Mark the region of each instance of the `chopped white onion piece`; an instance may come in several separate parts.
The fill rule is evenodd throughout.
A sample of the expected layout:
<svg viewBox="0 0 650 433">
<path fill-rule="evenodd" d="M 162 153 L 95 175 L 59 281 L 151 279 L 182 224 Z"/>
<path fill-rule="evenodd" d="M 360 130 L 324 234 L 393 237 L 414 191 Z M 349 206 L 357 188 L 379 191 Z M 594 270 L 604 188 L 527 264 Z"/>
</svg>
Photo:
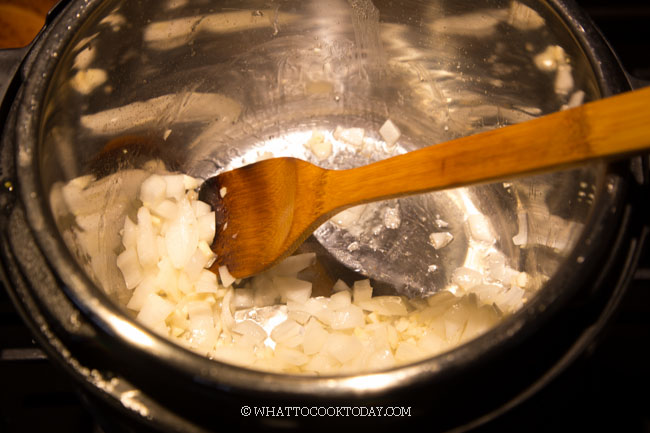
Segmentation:
<svg viewBox="0 0 650 433">
<path fill-rule="evenodd" d="M 153 276 L 149 276 L 143 280 L 135 289 L 132 296 L 127 304 L 127 308 L 136 311 L 140 311 L 149 295 L 156 292 L 155 279 Z"/>
<path fill-rule="evenodd" d="M 233 326 L 232 331 L 240 334 L 249 336 L 256 345 L 261 344 L 267 337 L 267 333 L 260 325 L 255 322 L 251 320 L 244 320 L 239 322 L 238 322 Z"/>
<path fill-rule="evenodd" d="M 358 205 L 342 211 L 337 214 L 330 219 L 332 222 L 342 228 L 348 228 L 354 225 L 358 221 L 368 205 Z"/>
<path fill-rule="evenodd" d="M 168 198 L 173 198 L 177 202 L 181 201 L 185 195 L 186 188 L 185 187 L 185 175 L 167 175 L 163 177 L 166 184 L 166 189 L 165 196 Z"/>
<path fill-rule="evenodd" d="M 185 271 L 180 271 L 178 275 L 177 287 L 183 294 L 188 295 L 194 292 L 194 281 L 196 280 L 191 280 Z"/>
<path fill-rule="evenodd" d="M 351 294 L 349 290 L 345 290 L 334 293 L 330 297 L 329 309 L 338 310 L 349 307 L 351 304 Z"/>
<path fill-rule="evenodd" d="M 160 324 L 168 317 L 174 309 L 174 304 L 155 294 L 151 293 L 147 297 L 140 311 L 137 316 L 137 320 L 153 328 L 158 328 Z"/>
<path fill-rule="evenodd" d="M 227 266 L 223 265 L 224 266 L 219 266 L 218 270 L 220 279 L 222 284 L 224 287 L 228 287 L 232 285 L 232 283 L 234 283 L 236 279 L 232 276 L 228 270 Z"/>
<path fill-rule="evenodd" d="M 231 302 L 234 292 L 234 291 L 231 287 L 226 293 L 222 301 L 220 319 L 221 317 L 221 322 L 224 328 L 228 330 L 232 329 L 235 323 L 231 308 Z"/>
<path fill-rule="evenodd" d="M 367 367 L 374 370 L 384 369 L 389 368 L 394 366 L 396 361 L 391 350 L 389 349 L 384 349 L 376 350 L 369 355 L 367 361 Z M 435 352 L 428 352 L 431 353 L 437 353 Z"/>
<path fill-rule="evenodd" d="M 378 131 L 388 146 L 392 147 L 400 139 L 401 133 L 398 127 L 388 118 Z"/>
<path fill-rule="evenodd" d="M 140 199 L 145 206 L 154 206 L 164 199 L 166 191 L 166 181 L 160 176 L 154 174 L 147 178 L 143 183 L 140 190 Z"/>
<path fill-rule="evenodd" d="M 254 290 L 254 306 L 261 307 L 273 305 L 280 296 L 270 277 L 262 273 L 261 275 L 255 276 L 252 281 L 252 286 Z"/>
<path fill-rule="evenodd" d="M 213 240 L 216 232 L 216 227 L 215 212 L 210 212 L 206 214 L 198 217 L 198 223 L 199 239 L 203 241 L 210 242 Z"/>
<path fill-rule="evenodd" d="M 435 333 L 431 332 L 421 337 L 418 342 L 418 348 L 426 353 L 439 353 L 443 351 L 446 345 L 445 340 Z"/>
<path fill-rule="evenodd" d="M 251 308 L 254 306 L 254 293 L 252 289 L 248 288 L 235 288 L 234 291 L 232 306 L 237 310 Z"/>
<path fill-rule="evenodd" d="M 287 276 L 294 276 L 314 263 L 316 259 L 316 253 L 304 253 L 291 256 L 286 258 L 266 272 L 270 275 Z"/>
<path fill-rule="evenodd" d="M 198 349 L 202 352 L 206 353 L 214 347 L 217 335 L 214 323 L 212 308 L 207 302 L 199 301 L 188 302 L 186 306 L 189 318 L 189 334 L 190 348 Z"/>
<path fill-rule="evenodd" d="M 170 219 L 170 220 L 175 218 L 178 210 L 176 205 L 173 201 L 165 199 L 152 208 L 154 214 L 162 218 L 166 219 Z"/>
<path fill-rule="evenodd" d="M 449 225 L 449 223 L 439 218 L 436 218 L 434 222 L 438 228 L 447 228 Z"/>
<path fill-rule="evenodd" d="M 314 356 L 311 359 L 304 367 L 305 371 L 311 372 L 319 374 L 327 374 L 336 373 L 340 367 L 340 364 L 337 360 L 330 356 L 322 353 L 319 353 Z"/>
<path fill-rule="evenodd" d="M 330 325 L 333 330 L 350 329 L 363 326 L 365 321 L 362 309 L 355 305 L 350 304 L 346 307 L 340 308 L 332 312 L 332 316 Z"/>
<path fill-rule="evenodd" d="M 513 286 L 503 291 L 497 295 L 494 302 L 502 311 L 513 312 L 519 309 L 523 303 L 525 292 L 520 287 Z"/>
<path fill-rule="evenodd" d="M 579 90 L 572 93 L 567 104 L 567 108 L 573 108 L 582 105 L 584 101 L 585 96 L 585 92 L 581 90 Z"/>
<path fill-rule="evenodd" d="M 423 352 L 417 345 L 412 342 L 404 341 L 399 343 L 397 348 L 395 352 L 395 359 L 399 362 L 405 363 L 414 361 L 423 358 Z"/>
<path fill-rule="evenodd" d="M 319 353 L 327 340 L 329 334 L 322 326 L 317 319 L 311 318 L 304 327 L 303 352 L 308 355 Z"/>
<path fill-rule="evenodd" d="M 398 296 L 379 296 L 366 300 L 357 302 L 355 299 L 355 304 L 365 310 L 375 312 L 378 314 L 388 316 L 402 316 L 408 313 L 406 306 L 402 298 Z"/>
<path fill-rule="evenodd" d="M 472 293 L 475 293 L 481 301 L 486 304 L 491 304 L 495 303 L 497 298 L 501 293 L 504 289 L 498 285 L 490 284 L 480 284 L 472 288 Z"/>
<path fill-rule="evenodd" d="M 291 319 L 302 325 L 305 325 L 309 320 L 312 316 L 308 313 L 303 311 L 299 311 L 293 310 L 295 311 L 288 311 L 287 314 L 287 318 Z"/>
<path fill-rule="evenodd" d="M 199 234 L 197 220 L 187 199 L 182 199 L 179 204 L 179 212 L 177 218 L 171 221 L 168 227 L 165 237 L 167 251 L 170 259 L 174 266 L 179 269 L 183 268 L 196 249 L 199 241 Z"/>
<path fill-rule="evenodd" d="M 287 306 L 290 311 L 302 311 L 310 314 L 320 320 L 323 324 L 330 325 L 332 312 L 329 308 L 329 298 L 318 297 L 316 298 L 309 298 L 305 303 L 301 303 L 289 300 L 287 302 Z"/>
<path fill-rule="evenodd" d="M 187 175 L 183 175 L 183 181 L 185 190 L 195 190 L 200 186 L 202 181 L 201 180 Z M 203 202 L 199 202 L 197 203 L 201 203 Z"/>
<path fill-rule="evenodd" d="M 197 219 L 213 211 L 210 205 L 204 202 L 197 200 L 191 202 L 191 205 Z"/>
<path fill-rule="evenodd" d="M 280 294 L 283 302 L 292 301 L 300 303 L 304 303 L 310 298 L 312 290 L 312 283 L 291 277 L 275 276 L 272 279 L 273 283 Z"/>
<path fill-rule="evenodd" d="M 127 216 L 125 219 L 125 221 L 122 233 L 122 244 L 125 249 L 134 249 L 135 251 L 137 239 L 137 225 Z"/>
<path fill-rule="evenodd" d="M 334 138 L 341 141 L 351 144 L 355 146 L 361 146 L 363 143 L 363 139 L 366 131 L 362 128 L 344 128 L 338 125 L 333 134 Z"/>
<path fill-rule="evenodd" d="M 429 243 L 436 249 L 440 249 L 448 245 L 453 239 L 453 235 L 448 232 L 437 232 L 429 234 Z"/>
<path fill-rule="evenodd" d="M 574 81 L 572 73 L 572 67 L 567 64 L 562 64 L 557 67 L 556 77 L 554 85 L 554 89 L 557 94 L 564 96 L 570 93 L 574 86 Z"/>
<path fill-rule="evenodd" d="M 194 253 L 187 262 L 183 269 L 186 274 L 191 281 L 196 281 L 199 277 L 206 266 L 211 256 L 205 254 L 201 248 L 197 248 Z"/>
<path fill-rule="evenodd" d="M 171 262 L 167 256 L 161 258 L 157 265 L 157 272 L 151 274 L 155 276 L 155 283 L 156 287 L 160 289 L 169 287 L 173 285 L 178 282 L 178 277 L 174 268 Z"/>
<path fill-rule="evenodd" d="M 356 356 L 361 350 L 362 346 L 358 339 L 353 336 L 340 333 L 331 333 L 328 337 L 325 343 L 324 349 L 327 354 L 343 364 Z"/>
<path fill-rule="evenodd" d="M 363 279 L 365 280 L 360 280 L 355 282 L 353 286 L 353 295 L 354 303 L 357 304 L 361 302 L 367 301 L 371 299 L 373 290 L 368 279 Z"/>
<path fill-rule="evenodd" d="M 142 269 L 139 263 L 136 251 L 133 249 L 127 249 L 118 255 L 117 260 L 117 265 L 123 275 L 127 289 L 132 289 L 140 283 L 144 276 Z"/>
<path fill-rule="evenodd" d="M 196 293 L 217 293 L 218 287 L 217 278 L 216 274 L 205 269 L 203 269 L 200 273 L 199 277 L 196 283 Z"/>
<path fill-rule="evenodd" d="M 333 148 L 332 144 L 328 139 L 311 145 L 311 150 L 315 157 L 319 160 L 324 160 L 331 156 Z"/>
<path fill-rule="evenodd" d="M 136 247 L 140 264 L 144 267 L 148 267 L 155 266 L 159 259 L 156 236 L 153 229 L 150 211 L 146 207 L 142 207 L 138 210 L 137 217 L 138 221 L 137 226 Z"/>
<path fill-rule="evenodd" d="M 333 284 L 332 291 L 335 293 L 341 291 L 348 291 L 352 290 L 350 288 L 343 280 L 339 279 L 339 281 L 338 279 L 334 285 Z"/>
<path fill-rule="evenodd" d="M 277 346 L 275 349 L 275 355 L 280 359 L 289 364 L 296 366 L 300 366 L 306 364 L 311 359 L 302 352 L 298 350 L 287 347 L 281 346 Z"/>
<path fill-rule="evenodd" d="M 303 343 L 305 331 L 303 327 L 292 319 L 288 319 L 276 326 L 272 331 L 270 336 L 276 343 L 284 345 L 284 346 L 293 348 Z"/>
</svg>

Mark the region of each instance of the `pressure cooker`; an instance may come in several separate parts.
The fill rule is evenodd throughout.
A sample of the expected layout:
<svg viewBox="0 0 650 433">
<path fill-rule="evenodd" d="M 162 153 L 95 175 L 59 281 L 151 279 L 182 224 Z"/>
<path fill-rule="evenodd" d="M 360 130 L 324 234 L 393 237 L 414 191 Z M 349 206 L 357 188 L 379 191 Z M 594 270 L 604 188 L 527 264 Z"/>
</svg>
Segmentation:
<svg viewBox="0 0 650 433">
<path fill-rule="evenodd" d="M 273 149 L 276 156 L 304 156 L 304 147 L 294 141 L 315 128 L 350 124 L 370 130 L 391 118 L 401 129 L 404 145 L 398 152 L 522 121 L 639 86 L 625 71 L 590 19 L 570 0 L 394 1 L 157 1 L 83 0 L 58 3 L 37 39 L 26 49 L 0 52 L 2 83 L 1 190 L 2 276 L 14 303 L 49 358 L 77 382 L 86 399 L 107 419 L 117 419 L 129 431 L 215 431 L 229 427 L 291 430 L 374 423 L 377 429 L 388 429 L 426 417 L 428 427 L 437 431 L 467 431 L 507 412 L 543 388 L 596 341 L 615 311 L 633 271 L 647 230 L 648 215 L 641 204 L 648 193 L 648 161 L 645 155 L 614 163 L 592 163 L 579 168 L 463 189 L 464 206 L 444 191 L 416 199 L 450 219 L 460 218 L 468 202 L 489 218 L 501 235 L 503 254 L 536 281 L 537 291 L 522 307 L 481 336 L 435 357 L 384 370 L 326 376 L 292 375 L 255 370 L 199 356 L 139 324 L 125 306 L 123 290 L 118 287 L 114 239 L 125 218 L 117 203 L 134 192 L 118 181 L 100 200 L 101 224 L 96 227 L 97 247 L 91 255 L 80 244 L 79 227 L 63 218 L 54 196 L 55 185 L 89 174 L 101 179 L 158 158 L 169 168 L 201 178 L 244 164 L 253 153 Z M 391 284 L 405 279 L 413 287 L 445 283 L 456 260 L 463 261 L 470 250 L 459 231 L 455 248 L 441 258 L 440 273 L 417 273 L 426 260 L 419 244 L 381 238 L 399 246 L 397 255 L 357 254 L 340 230 L 320 228 L 310 240 L 341 266 Z M 345 168 L 386 156 L 381 152 L 362 158 L 356 153 L 329 162 L 333 168 Z M 106 153 L 107 145 L 125 137 L 137 143 L 133 151 Z M 373 408 L 400 408 L 399 417 L 369 417 Z M 526 223 L 528 243 L 522 246 L 511 240 Z M 383 275 L 374 275 L 381 262 Z"/>
</svg>

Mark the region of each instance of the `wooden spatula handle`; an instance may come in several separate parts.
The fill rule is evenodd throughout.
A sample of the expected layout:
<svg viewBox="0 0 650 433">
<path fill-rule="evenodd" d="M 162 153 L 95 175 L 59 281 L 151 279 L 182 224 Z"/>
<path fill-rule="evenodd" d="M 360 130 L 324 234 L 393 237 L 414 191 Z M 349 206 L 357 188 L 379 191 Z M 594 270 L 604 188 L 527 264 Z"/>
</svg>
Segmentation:
<svg viewBox="0 0 650 433">
<path fill-rule="evenodd" d="M 369 201 L 408 194 L 452 187 L 473 182 L 493 181 L 506 177 L 540 172 L 550 168 L 567 167 L 594 159 L 637 152 L 650 147 L 650 88 L 645 88 L 562 111 L 527 122 L 474 135 L 427 147 L 352 170 L 332 171 L 327 173 L 329 207 L 336 208 L 360 201 Z"/>
</svg>

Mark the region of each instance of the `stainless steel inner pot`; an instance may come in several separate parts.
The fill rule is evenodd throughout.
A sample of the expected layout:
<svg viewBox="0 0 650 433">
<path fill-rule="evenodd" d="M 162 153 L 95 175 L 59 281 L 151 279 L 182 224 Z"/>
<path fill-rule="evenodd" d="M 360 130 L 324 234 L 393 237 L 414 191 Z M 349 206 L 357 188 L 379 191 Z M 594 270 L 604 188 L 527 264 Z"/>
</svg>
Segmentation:
<svg viewBox="0 0 650 433">
<path fill-rule="evenodd" d="M 124 306 L 129 295 L 115 262 L 124 218 L 131 211 L 147 162 L 153 159 L 172 169 L 202 178 L 269 156 L 297 156 L 330 168 L 348 168 L 416 148 L 529 119 L 624 90 L 628 86 L 615 60 L 592 26 L 570 3 L 525 1 L 228 1 L 110 1 L 72 2 L 38 39 L 23 67 L 25 78 L 9 118 L 15 126 L 3 139 L 15 147 L 15 174 L 27 226 L 37 259 L 17 250 L 21 278 L 37 287 L 34 308 L 54 317 L 58 332 L 45 336 L 69 369 L 137 415 L 163 423 L 205 423 L 204 408 L 177 401 L 170 390 L 197 393 L 214 404 L 234 401 L 410 401 L 409 394 L 449 392 L 449 402 L 464 398 L 448 390 L 487 386 L 486 375 L 521 359 L 509 353 L 516 348 L 536 354 L 540 329 L 552 328 L 551 319 L 577 296 L 583 302 L 599 290 L 595 280 L 622 235 L 630 165 L 590 164 L 578 169 L 440 192 L 381 203 L 364 209 L 363 225 L 353 231 L 328 222 L 314 234 L 306 248 L 316 248 L 326 269 L 348 280 L 368 276 L 384 291 L 402 290 L 416 296 L 452 288 L 452 272 L 463 265 L 489 274 L 485 246 L 477 242 L 466 222 L 468 215 L 480 215 L 488 219 L 495 239 L 489 250 L 513 269 L 529 275 L 526 303 L 495 328 L 455 350 L 406 366 L 383 371 L 331 377 L 302 377 L 260 372 L 205 359 L 167 341 L 138 324 Z M 59 193 L 61 184 L 91 173 L 102 186 L 73 212 Z M 333 155 L 321 161 L 303 145 L 315 129 L 333 140 Z M 486 403 L 440 424 L 441 429 L 478 419 L 495 409 Z M 402 131 L 396 146 L 385 145 L 378 131 L 388 118 Z M 358 147 L 336 134 L 337 128 L 363 128 L 364 142 Z M 430 246 L 428 234 L 443 231 L 451 233 L 454 241 L 440 251 Z M 90 350 L 64 348 L 71 340 L 93 342 Z M 398 214 L 398 226 L 385 223 L 386 208 Z M 149 377 L 152 371 L 165 375 L 167 388 Z M 500 395 L 501 400 L 512 399 L 520 384 Z M 414 407 L 424 411 L 421 399 Z M 540 372 L 531 365 L 530 376 Z"/>
<path fill-rule="evenodd" d="M 588 58 L 566 27 L 557 21 L 551 8 L 515 2 L 499 4 L 407 3 L 394 12 L 395 6 L 360 1 L 281 4 L 269 9 L 251 3 L 235 7 L 207 5 L 173 4 L 157 7 L 106 3 L 68 45 L 51 77 L 42 125 L 41 180 L 65 243 L 89 275 L 106 293 L 120 301 L 129 296 L 114 261 L 120 245 L 118 235 L 130 202 L 134 202 L 142 173 L 126 170 L 140 167 L 145 158 L 159 158 L 170 168 L 203 178 L 271 155 L 304 157 L 329 168 L 347 168 L 460 136 L 521 121 L 599 97 L 601 90 Z M 531 296 L 552 275 L 573 249 L 594 206 L 606 188 L 603 165 L 578 170 L 415 197 L 367 207 L 352 231 L 328 223 L 314 235 L 330 254 L 352 270 L 414 294 L 428 293 L 448 287 L 454 270 L 462 266 L 486 272 L 477 257 L 485 254 L 467 231 L 467 215 L 485 215 L 495 232 L 497 259 L 531 276 Z M 96 192 L 98 200 L 88 199 L 81 209 L 69 209 L 52 184 L 92 173 L 100 177 L 120 171 Z M 334 144 L 333 155 L 320 161 L 304 146 L 313 130 L 323 131 Z M 403 132 L 396 146 L 386 145 L 377 132 L 388 118 Z M 131 150 L 119 158 L 104 148 L 116 140 L 147 141 Z M 429 246 L 429 233 L 449 232 L 455 241 L 440 251 Z M 364 143 L 350 144 L 336 132 L 338 128 L 363 130 Z M 387 210 L 398 219 L 392 226 L 384 222 Z M 80 216 L 70 225 L 69 213 Z"/>
</svg>

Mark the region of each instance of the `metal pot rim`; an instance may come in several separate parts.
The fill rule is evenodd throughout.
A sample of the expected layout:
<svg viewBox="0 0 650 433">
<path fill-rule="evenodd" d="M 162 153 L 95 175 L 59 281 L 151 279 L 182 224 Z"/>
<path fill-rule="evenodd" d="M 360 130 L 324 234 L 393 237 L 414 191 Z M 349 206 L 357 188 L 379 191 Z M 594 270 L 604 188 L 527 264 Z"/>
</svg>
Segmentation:
<svg viewBox="0 0 650 433">
<path fill-rule="evenodd" d="M 41 36 L 31 51 L 25 67 L 29 74 L 18 103 L 16 128 L 16 161 L 21 200 L 26 210 L 26 216 L 38 245 L 63 283 L 63 290 L 88 320 L 109 337 L 119 339 L 136 351 L 154 353 L 162 362 L 187 375 L 215 387 L 299 395 L 343 396 L 349 393 L 371 395 L 406 387 L 416 382 L 433 380 L 442 371 L 458 370 L 526 336 L 529 322 L 547 320 L 559 305 L 577 291 L 582 279 L 575 267 L 595 269 L 600 258 L 593 257 L 594 244 L 610 240 L 616 235 L 607 231 L 612 221 L 618 221 L 622 212 L 623 184 L 614 182 L 610 193 L 588 222 L 578 246 L 559 271 L 530 305 L 476 340 L 437 357 L 382 372 L 358 374 L 352 376 L 316 377 L 265 373 L 212 361 L 181 348 L 149 331 L 129 317 L 86 277 L 61 240 L 47 205 L 47 194 L 40 188 L 38 152 L 40 117 L 47 99 L 48 81 L 57 66 L 58 58 L 79 27 L 102 5 L 100 0 L 72 2 Z M 572 31 L 590 59 L 603 95 L 618 93 L 627 87 L 617 61 L 592 24 L 571 1 L 553 0 L 551 4 Z"/>
</svg>

